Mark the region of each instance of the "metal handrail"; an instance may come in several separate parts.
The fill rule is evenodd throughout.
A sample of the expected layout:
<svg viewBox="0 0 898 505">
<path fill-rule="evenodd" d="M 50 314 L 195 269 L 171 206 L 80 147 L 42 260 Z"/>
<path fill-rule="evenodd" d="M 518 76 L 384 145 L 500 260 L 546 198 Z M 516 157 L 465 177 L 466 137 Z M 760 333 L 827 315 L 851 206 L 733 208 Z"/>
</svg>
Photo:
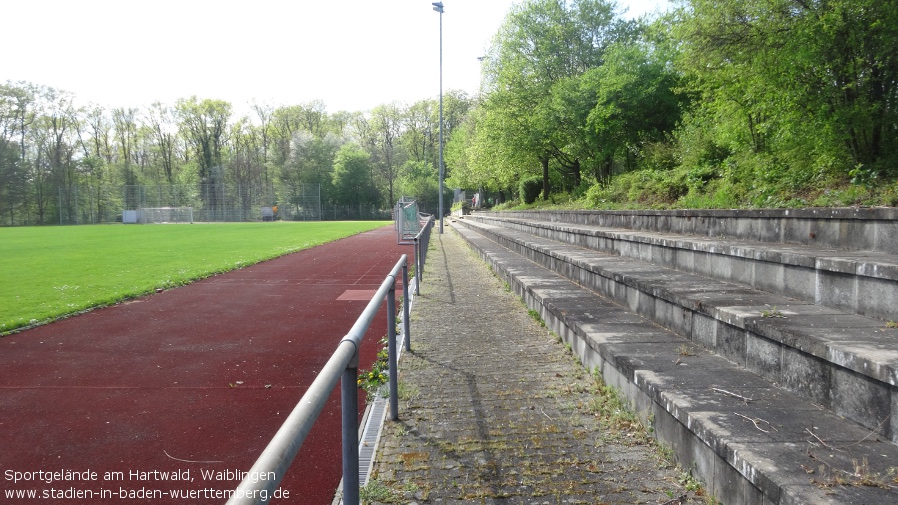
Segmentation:
<svg viewBox="0 0 898 505">
<path fill-rule="evenodd" d="M 354 505 L 359 504 L 358 390 L 358 350 L 364 336 L 385 298 L 388 306 L 388 332 L 389 342 L 391 419 L 398 419 L 395 288 L 396 281 L 401 270 L 403 274 L 403 320 L 406 340 L 409 340 L 408 313 L 408 286 L 407 255 L 403 254 L 381 285 L 353 326 L 340 342 L 336 350 L 229 499 L 227 505 L 266 504 L 273 498 L 285 474 L 324 407 L 337 382 L 341 381 L 342 427 L 343 435 L 343 487 L 345 504 Z M 259 479 L 258 475 L 271 475 L 272 471 L 275 478 L 271 480 Z"/>
<path fill-rule="evenodd" d="M 415 250 L 415 295 L 421 294 L 419 288 L 426 259 L 426 254 L 429 247 L 429 243 L 431 232 L 434 226 L 434 216 L 429 215 L 425 224 L 419 232 L 414 238 Z"/>
</svg>

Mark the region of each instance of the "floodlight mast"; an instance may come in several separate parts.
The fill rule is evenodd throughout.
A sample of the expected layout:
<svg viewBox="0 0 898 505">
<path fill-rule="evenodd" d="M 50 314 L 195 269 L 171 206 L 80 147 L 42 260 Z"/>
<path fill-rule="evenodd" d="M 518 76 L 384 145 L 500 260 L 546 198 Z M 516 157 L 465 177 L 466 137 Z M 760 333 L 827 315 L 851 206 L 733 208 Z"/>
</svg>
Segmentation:
<svg viewBox="0 0 898 505">
<path fill-rule="evenodd" d="M 439 168 L 438 172 L 439 184 L 439 194 L 438 198 L 439 204 L 439 234 L 443 234 L 444 227 L 443 222 L 443 177 L 444 173 L 443 150 L 443 100 L 442 77 L 442 16 L 444 9 L 442 2 L 432 2 L 433 10 L 440 14 L 440 29 L 439 33 L 440 41 L 439 57 L 440 73 L 439 119 Z"/>
</svg>

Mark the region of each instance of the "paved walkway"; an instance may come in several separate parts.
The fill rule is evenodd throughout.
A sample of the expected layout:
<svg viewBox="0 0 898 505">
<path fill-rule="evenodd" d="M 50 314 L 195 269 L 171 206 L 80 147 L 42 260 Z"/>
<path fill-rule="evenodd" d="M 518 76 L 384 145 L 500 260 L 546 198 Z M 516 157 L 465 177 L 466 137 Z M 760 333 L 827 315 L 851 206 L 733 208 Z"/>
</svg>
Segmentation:
<svg viewBox="0 0 898 505">
<path fill-rule="evenodd" d="M 400 363 L 400 421 L 385 423 L 371 479 L 363 494 L 372 503 L 523 503 L 544 504 L 569 503 L 680 503 L 704 501 L 677 481 L 681 473 L 670 465 L 646 434 L 621 415 L 612 426 L 602 424 L 597 412 L 615 412 L 614 403 L 600 401 L 601 386 L 575 359 L 560 341 L 529 314 L 522 302 L 497 279 L 448 225 L 443 235 L 433 234 L 420 296 L 416 298 L 412 316 L 412 352 L 405 352 Z"/>
</svg>

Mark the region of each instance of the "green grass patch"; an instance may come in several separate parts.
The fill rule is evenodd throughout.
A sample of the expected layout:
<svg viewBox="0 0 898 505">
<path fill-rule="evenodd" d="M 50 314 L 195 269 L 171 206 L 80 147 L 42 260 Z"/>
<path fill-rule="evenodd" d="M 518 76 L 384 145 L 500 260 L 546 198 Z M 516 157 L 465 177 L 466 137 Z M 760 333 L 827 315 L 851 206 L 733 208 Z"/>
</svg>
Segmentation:
<svg viewBox="0 0 898 505">
<path fill-rule="evenodd" d="M 0 228 L 0 334 L 31 325 L 48 321 L 93 307 L 106 305 L 150 293 L 159 288 L 169 288 L 387 225 L 390 222 L 301 222 L 200 224 L 188 225 L 101 225 L 93 226 Z"/>
</svg>

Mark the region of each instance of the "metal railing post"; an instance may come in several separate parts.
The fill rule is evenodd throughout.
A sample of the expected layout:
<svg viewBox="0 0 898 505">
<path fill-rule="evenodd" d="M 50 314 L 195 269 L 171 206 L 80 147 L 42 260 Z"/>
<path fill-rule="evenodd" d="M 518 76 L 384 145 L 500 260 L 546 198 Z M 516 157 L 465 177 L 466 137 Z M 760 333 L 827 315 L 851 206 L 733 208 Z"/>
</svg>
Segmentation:
<svg viewBox="0 0 898 505">
<path fill-rule="evenodd" d="M 387 294 L 388 330 L 388 348 L 389 370 L 389 384 L 390 416 L 394 421 L 399 419 L 398 408 L 398 362 L 396 338 L 396 319 L 395 296 L 395 282 Z"/>
<path fill-rule="evenodd" d="M 411 351 L 410 332 L 410 311 L 409 288 L 408 266 L 406 263 L 403 267 L 403 326 L 403 332 L 405 343 L 405 351 Z"/>
<path fill-rule="evenodd" d="M 342 437 L 343 477 L 343 505 L 358 505 L 360 500 L 359 459 L 358 422 L 358 350 L 342 374 L 341 383 Z"/>
<path fill-rule="evenodd" d="M 421 242 L 419 238 L 420 234 L 414 238 L 415 244 L 415 277 L 416 281 L 415 288 L 415 294 L 416 296 L 420 295 L 421 273 Z"/>
<path fill-rule="evenodd" d="M 421 263 L 423 274 L 423 269 L 426 264 L 426 258 L 428 251 L 431 234 L 434 226 L 434 221 L 432 217 L 428 225 L 424 228 L 422 235 L 423 240 L 421 254 L 422 258 Z"/>
<path fill-rule="evenodd" d="M 430 216 L 423 227 L 414 238 L 415 244 L 415 296 L 420 295 L 420 288 L 424 266 L 426 261 L 427 250 L 429 246 L 429 240 L 432 229 L 434 225 L 434 217 Z"/>
</svg>

